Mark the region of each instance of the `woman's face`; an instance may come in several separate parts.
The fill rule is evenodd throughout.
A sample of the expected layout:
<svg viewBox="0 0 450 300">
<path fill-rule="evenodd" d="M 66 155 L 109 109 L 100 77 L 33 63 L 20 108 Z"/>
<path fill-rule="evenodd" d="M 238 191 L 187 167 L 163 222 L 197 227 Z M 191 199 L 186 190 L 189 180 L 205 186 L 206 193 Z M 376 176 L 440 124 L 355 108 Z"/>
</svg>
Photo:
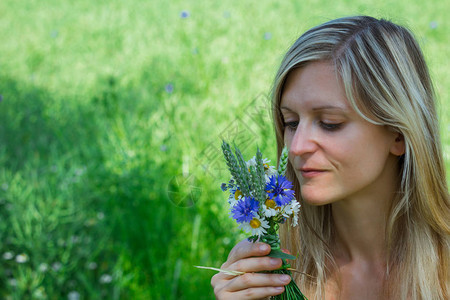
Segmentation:
<svg viewBox="0 0 450 300">
<path fill-rule="evenodd" d="M 360 117 L 349 105 L 341 82 L 336 75 L 333 66 L 327 62 L 312 62 L 301 68 L 292 71 L 288 77 L 283 91 L 280 107 L 284 122 L 284 139 L 289 149 L 289 158 L 300 184 L 302 197 L 307 202 L 314 205 L 322 205 L 345 199 L 364 197 L 368 195 L 374 195 L 387 189 L 392 189 L 397 175 L 396 156 L 402 154 L 402 146 L 397 134 L 383 126 L 374 125 Z"/>
</svg>

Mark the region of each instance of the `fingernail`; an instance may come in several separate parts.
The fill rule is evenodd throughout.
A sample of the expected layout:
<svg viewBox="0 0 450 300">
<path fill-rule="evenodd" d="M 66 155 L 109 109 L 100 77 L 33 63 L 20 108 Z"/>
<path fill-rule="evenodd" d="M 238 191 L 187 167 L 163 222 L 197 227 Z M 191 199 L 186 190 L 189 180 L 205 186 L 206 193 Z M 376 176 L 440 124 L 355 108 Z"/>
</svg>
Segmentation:
<svg viewBox="0 0 450 300">
<path fill-rule="evenodd" d="M 270 262 L 272 265 L 276 265 L 279 264 L 279 259 L 273 258 L 271 258 Z"/>
<path fill-rule="evenodd" d="M 264 252 L 268 250 L 268 245 L 262 244 L 264 245 L 260 245 L 259 247 L 260 251 Z"/>
<path fill-rule="evenodd" d="M 275 287 L 274 286 L 275 290 L 281 291 L 279 290 L 283 290 L 283 287 Z"/>
<path fill-rule="evenodd" d="M 290 280 L 290 276 L 288 275 L 282 275 L 281 277 L 280 275 L 280 280 L 283 282 L 289 282 Z"/>
</svg>

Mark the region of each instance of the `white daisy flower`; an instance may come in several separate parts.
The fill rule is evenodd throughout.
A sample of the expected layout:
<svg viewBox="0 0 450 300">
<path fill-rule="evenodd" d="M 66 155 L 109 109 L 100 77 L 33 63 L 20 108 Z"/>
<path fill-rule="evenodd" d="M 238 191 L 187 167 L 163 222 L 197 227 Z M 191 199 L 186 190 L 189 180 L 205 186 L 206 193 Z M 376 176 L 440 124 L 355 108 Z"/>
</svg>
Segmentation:
<svg viewBox="0 0 450 300">
<path fill-rule="evenodd" d="M 255 168 L 256 164 L 256 156 L 252 156 L 254 157 L 252 158 L 246 162 L 247 166 L 247 168 L 250 168 L 250 166 L 254 166 Z"/>
<path fill-rule="evenodd" d="M 269 171 L 270 170 L 271 172 L 276 171 L 275 168 L 275 167 L 269 165 L 270 161 L 269 159 L 265 158 L 262 160 L 265 172 L 267 174 Z M 256 167 L 256 156 L 253 157 L 253 158 L 246 162 L 248 168 L 250 168 L 250 166 Z"/>
<path fill-rule="evenodd" d="M 277 215 L 279 212 L 279 208 L 277 211 L 277 206 L 274 200 L 268 198 L 262 206 L 264 215 L 268 218 Z"/>
<path fill-rule="evenodd" d="M 277 171 L 275 167 L 273 166 L 269 166 L 268 164 L 266 168 L 266 164 L 264 164 L 266 177 L 269 177 L 277 174 Z"/>
<path fill-rule="evenodd" d="M 287 218 L 292 215 L 293 215 L 293 219 L 292 224 L 293 227 L 297 225 L 298 225 L 298 214 L 300 206 L 301 206 L 299 202 L 297 202 L 294 198 L 289 204 L 284 207 L 283 212 L 283 216 Z"/>
<path fill-rule="evenodd" d="M 263 163 L 265 175 L 265 181 L 268 182 L 270 176 L 278 174 L 277 173 L 277 171 L 275 167 L 270 165 L 269 166 L 270 160 L 266 158 L 264 160 L 263 158 Z M 250 168 L 250 166 L 256 167 L 256 156 L 253 157 L 253 158 L 248 161 L 247 162 L 247 167 Z"/>
<path fill-rule="evenodd" d="M 239 225 L 239 228 L 247 232 L 251 233 L 251 235 L 259 235 L 259 236 L 266 233 L 266 229 L 270 227 L 268 221 L 256 215 L 250 222 L 245 222 Z"/>
</svg>

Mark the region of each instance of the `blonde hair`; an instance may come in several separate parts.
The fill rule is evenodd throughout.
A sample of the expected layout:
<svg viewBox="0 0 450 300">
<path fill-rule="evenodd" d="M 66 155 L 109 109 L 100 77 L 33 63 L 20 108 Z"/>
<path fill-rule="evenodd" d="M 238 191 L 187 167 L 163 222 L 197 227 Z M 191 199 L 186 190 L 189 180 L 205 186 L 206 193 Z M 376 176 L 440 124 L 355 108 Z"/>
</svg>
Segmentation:
<svg viewBox="0 0 450 300">
<path fill-rule="evenodd" d="M 450 206 L 433 88 L 425 60 L 418 44 L 410 31 L 389 21 L 365 16 L 357 16 L 333 20 L 313 28 L 302 35 L 290 48 L 284 58 L 275 79 L 272 94 L 272 107 L 279 156 L 284 145 L 284 134 L 283 121 L 279 108 L 284 84 L 291 71 L 314 61 L 330 61 L 334 66 L 337 74 L 343 81 L 347 98 L 353 109 L 365 119 L 375 124 L 388 126 L 404 136 L 406 151 L 399 159 L 400 181 L 396 196 L 387 218 L 386 235 L 387 247 L 385 289 L 386 297 L 397 299 L 449 299 Z M 286 224 L 281 231 L 281 238 L 285 246 L 293 252 L 299 253 L 299 257 L 294 263 L 299 270 L 312 276 L 295 275 L 300 287 L 306 290 L 315 290 L 315 299 L 323 299 L 325 283 L 329 274 L 336 268 L 330 246 L 333 242 L 334 231 L 330 205 L 318 206 L 309 205 L 301 200 L 299 183 L 290 164 L 287 169 L 288 178 L 293 181 L 297 197 L 302 205 L 298 227 L 293 228 Z"/>
</svg>

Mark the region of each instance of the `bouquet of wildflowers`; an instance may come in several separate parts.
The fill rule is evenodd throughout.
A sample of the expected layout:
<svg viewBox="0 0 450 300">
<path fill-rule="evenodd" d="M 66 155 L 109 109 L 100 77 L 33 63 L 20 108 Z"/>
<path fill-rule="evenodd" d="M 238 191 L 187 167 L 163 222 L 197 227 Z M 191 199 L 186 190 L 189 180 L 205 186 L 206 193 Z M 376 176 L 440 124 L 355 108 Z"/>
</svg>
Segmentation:
<svg viewBox="0 0 450 300">
<path fill-rule="evenodd" d="M 278 233 L 279 225 L 283 223 L 289 218 L 293 218 L 292 226 L 296 226 L 298 221 L 298 213 L 300 205 L 295 198 L 292 184 L 285 176 L 288 154 L 287 147 L 283 149 L 280 159 L 278 169 L 267 164 L 271 161 L 262 158 L 262 154 L 258 149 L 255 157 L 246 162 L 240 150 L 235 146 L 235 154 L 231 149 L 230 145 L 224 141 L 222 145 L 223 152 L 231 177 L 228 183 L 223 183 L 221 187 L 223 191 L 229 191 L 230 216 L 239 224 L 239 228 L 250 234 L 249 241 L 254 242 L 258 240 L 269 244 L 271 248 L 270 257 L 281 258 L 283 263 L 281 269 L 272 271 L 274 273 L 291 275 L 290 266 L 285 259 L 295 259 L 295 257 L 281 251 Z M 292 279 L 283 294 L 273 297 L 273 299 L 306 299 Z"/>
</svg>

